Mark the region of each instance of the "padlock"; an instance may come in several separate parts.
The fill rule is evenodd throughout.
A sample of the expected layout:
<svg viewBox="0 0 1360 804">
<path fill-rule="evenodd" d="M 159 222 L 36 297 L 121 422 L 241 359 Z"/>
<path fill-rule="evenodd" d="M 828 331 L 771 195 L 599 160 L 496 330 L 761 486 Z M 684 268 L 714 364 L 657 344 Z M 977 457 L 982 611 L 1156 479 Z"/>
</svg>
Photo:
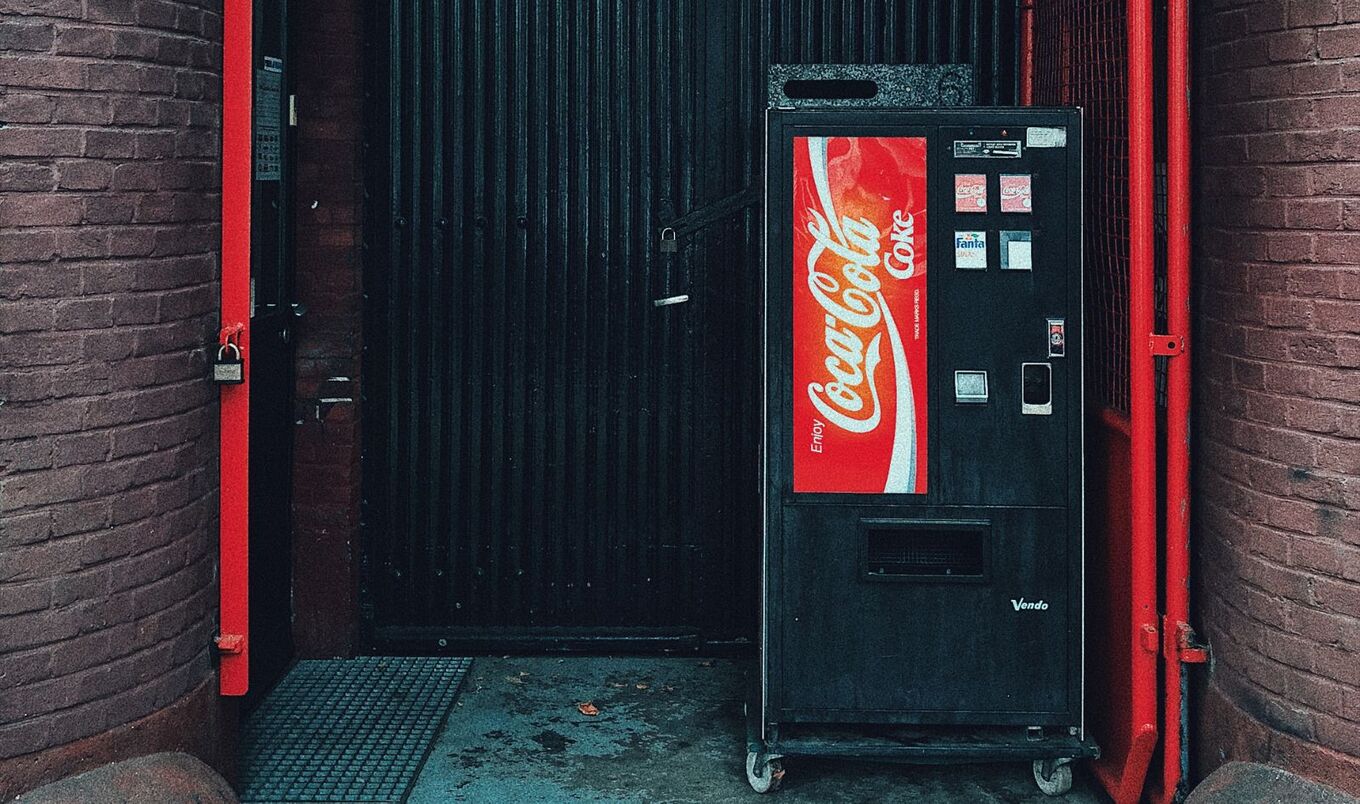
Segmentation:
<svg viewBox="0 0 1360 804">
<path fill-rule="evenodd" d="M 674 228 L 667 227 L 663 229 L 660 234 L 660 252 L 667 254 L 678 253 L 678 247 L 677 234 Z"/>
<path fill-rule="evenodd" d="M 220 347 L 213 363 L 213 381 L 218 384 L 240 384 L 244 382 L 244 364 L 240 348 L 235 343 L 227 342 Z"/>
</svg>

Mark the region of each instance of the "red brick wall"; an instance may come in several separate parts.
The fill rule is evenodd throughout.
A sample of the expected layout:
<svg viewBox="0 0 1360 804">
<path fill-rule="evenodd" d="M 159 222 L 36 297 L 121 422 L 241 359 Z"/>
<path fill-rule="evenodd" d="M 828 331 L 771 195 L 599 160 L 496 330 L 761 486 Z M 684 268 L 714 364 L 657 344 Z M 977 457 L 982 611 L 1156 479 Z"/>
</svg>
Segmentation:
<svg viewBox="0 0 1360 804">
<path fill-rule="evenodd" d="M 123 743 L 115 738 L 63 754 L 44 753 L 172 708 L 189 712 L 186 695 L 214 705 L 210 643 L 215 630 L 216 459 L 215 390 L 206 380 L 205 349 L 216 325 L 220 3 L 209 0 L 0 0 L 0 277 L 0 707 L 0 797 L 103 757 L 181 744 L 182 720 Z"/>
<path fill-rule="evenodd" d="M 295 0 L 295 62 L 299 111 L 297 163 L 297 298 L 309 309 L 299 328 L 297 359 L 298 420 L 294 474 L 294 636 L 299 656 L 349 655 L 355 648 L 360 502 L 358 397 L 361 348 L 361 273 L 360 234 L 362 183 L 360 168 L 363 99 L 360 66 L 363 57 L 362 24 L 359 0 Z"/>
<path fill-rule="evenodd" d="M 1254 759 L 1278 764 L 1360 794 L 1360 3 L 1353 0 L 1218 0 L 1198 6 L 1197 277 L 1196 535 L 1199 618 L 1213 648 L 1215 662 L 1198 711 L 1197 751 L 1201 774 L 1226 759 Z"/>
</svg>

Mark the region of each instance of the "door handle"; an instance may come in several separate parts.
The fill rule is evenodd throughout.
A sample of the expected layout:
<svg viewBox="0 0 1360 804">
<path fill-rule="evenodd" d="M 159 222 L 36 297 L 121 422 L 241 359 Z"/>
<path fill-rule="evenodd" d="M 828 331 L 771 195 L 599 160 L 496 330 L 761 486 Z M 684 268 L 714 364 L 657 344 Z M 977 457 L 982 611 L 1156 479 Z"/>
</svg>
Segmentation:
<svg viewBox="0 0 1360 804">
<path fill-rule="evenodd" d="M 688 294 L 680 294 L 680 295 L 658 298 L 653 301 L 654 307 L 661 307 L 685 303 L 691 298 Z"/>
</svg>

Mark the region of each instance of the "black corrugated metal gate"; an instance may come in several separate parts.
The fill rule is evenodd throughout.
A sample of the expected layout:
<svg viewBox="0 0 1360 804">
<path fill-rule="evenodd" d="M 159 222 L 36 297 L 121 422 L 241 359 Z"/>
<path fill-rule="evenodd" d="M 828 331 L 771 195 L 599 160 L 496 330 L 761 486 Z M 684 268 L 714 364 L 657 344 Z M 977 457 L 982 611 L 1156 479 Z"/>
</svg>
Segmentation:
<svg viewBox="0 0 1360 804">
<path fill-rule="evenodd" d="M 420 647 L 436 640 L 651 639 L 728 640 L 754 635 L 759 535 L 761 189 L 765 64 L 784 62 L 975 62 L 983 102 L 1014 102 L 1014 0 L 917 1 L 837 0 L 390 0 L 373 20 L 371 50 L 364 430 L 366 614 L 376 642 Z M 660 232 L 676 229 L 676 253 L 660 248 Z"/>
</svg>

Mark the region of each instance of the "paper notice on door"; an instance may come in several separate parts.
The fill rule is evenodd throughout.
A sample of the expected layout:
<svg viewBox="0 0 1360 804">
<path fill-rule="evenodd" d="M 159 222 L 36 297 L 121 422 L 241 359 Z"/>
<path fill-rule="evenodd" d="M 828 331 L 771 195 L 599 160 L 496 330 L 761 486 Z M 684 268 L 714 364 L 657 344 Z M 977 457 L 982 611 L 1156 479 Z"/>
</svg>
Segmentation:
<svg viewBox="0 0 1360 804">
<path fill-rule="evenodd" d="M 1000 259 L 1002 270 L 1032 270 L 1032 239 L 1030 231 L 1001 231 L 1000 236 L 1001 253 Z"/>
</svg>

